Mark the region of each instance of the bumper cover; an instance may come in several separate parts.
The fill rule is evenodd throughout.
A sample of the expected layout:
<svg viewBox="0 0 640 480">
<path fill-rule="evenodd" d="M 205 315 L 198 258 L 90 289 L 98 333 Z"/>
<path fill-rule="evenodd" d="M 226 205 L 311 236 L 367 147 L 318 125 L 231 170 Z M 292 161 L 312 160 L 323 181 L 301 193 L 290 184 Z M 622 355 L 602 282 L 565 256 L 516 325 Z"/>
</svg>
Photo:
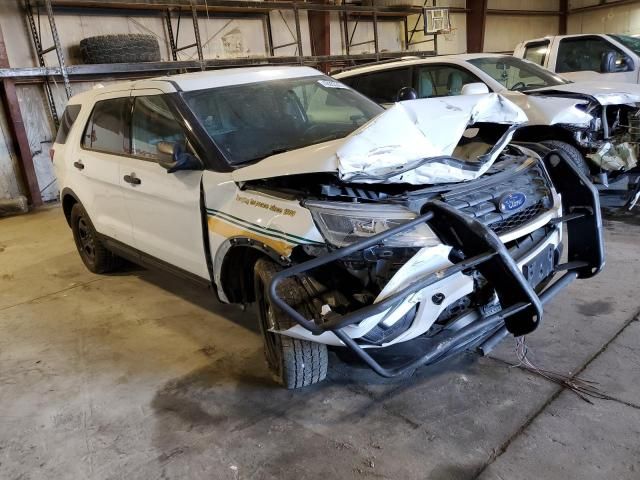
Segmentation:
<svg viewBox="0 0 640 480">
<path fill-rule="evenodd" d="M 564 272 L 560 278 L 539 294 L 534 291 L 503 243 L 493 231 L 475 219 L 439 201 L 428 202 L 425 206 L 423 215 L 400 226 L 322 256 L 283 270 L 274 276 L 269 288 L 269 295 L 273 303 L 283 310 L 299 325 L 316 335 L 330 331 L 377 373 L 386 377 L 393 377 L 413 368 L 440 360 L 477 338 L 502 339 L 506 330 L 515 336 L 528 334 L 535 330 L 543 320 L 543 306 L 576 278 L 590 278 L 599 272 L 604 264 L 604 249 L 602 235 L 602 225 L 598 195 L 594 186 L 560 152 L 550 152 L 543 160 L 557 191 L 561 194 L 564 216 L 554 219 L 553 224 L 565 223 L 568 235 L 568 263 L 555 266 L 555 273 Z M 417 226 L 426 221 L 445 243 L 461 251 L 464 259 L 443 270 L 425 275 L 380 301 L 320 324 L 299 314 L 277 294 L 277 285 L 286 278 L 298 275 L 372 247 L 384 244 L 386 239 Z M 446 335 L 432 347 L 400 367 L 384 368 L 342 329 L 399 305 L 406 297 L 448 277 L 472 269 L 479 271 L 495 289 L 502 306 L 501 311 L 472 323 L 459 330 Z"/>
</svg>

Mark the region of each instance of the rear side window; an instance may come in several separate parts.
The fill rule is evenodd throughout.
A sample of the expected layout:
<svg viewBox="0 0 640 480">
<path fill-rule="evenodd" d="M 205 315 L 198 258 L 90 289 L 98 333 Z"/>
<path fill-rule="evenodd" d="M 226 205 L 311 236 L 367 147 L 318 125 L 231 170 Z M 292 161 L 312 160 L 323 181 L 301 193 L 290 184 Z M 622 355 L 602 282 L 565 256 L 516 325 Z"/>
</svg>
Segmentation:
<svg viewBox="0 0 640 480">
<path fill-rule="evenodd" d="M 129 97 L 118 98 L 100 101 L 95 104 L 93 111 L 85 129 L 82 145 L 85 149 L 94 150 L 107 153 L 120 154 L 130 154 L 130 142 L 129 121 L 131 106 L 131 102 Z"/>
<path fill-rule="evenodd" d="M 540 42 L 535 42 L 527 44 L 525 48 L 524 59 L 528 60 L 537 64 L 544 67 L 545 60 L 549 50 L 550 41 L 542 41 Z"/>
<path fill-rule="evenodd" d="M 357 86 L 357 90 L 377 103 L 392 103 L 397 101 L 397 95 L 400 89 L 404 87 L 411 87 L 410 68 L 401 68 L 399 69 L 387 70 L 363 75 L 358 79 Z"/>
<path fill-rule="evenodd" d="M 71 128 L 73 124 L 77 118 L 80 111 L 81 107 L 80 105 L 67 105 L 61 119 L 59 128 L 56 136 L 55 143 L 58 144 L 64 144 L 66 141 Z"/>
</svg>

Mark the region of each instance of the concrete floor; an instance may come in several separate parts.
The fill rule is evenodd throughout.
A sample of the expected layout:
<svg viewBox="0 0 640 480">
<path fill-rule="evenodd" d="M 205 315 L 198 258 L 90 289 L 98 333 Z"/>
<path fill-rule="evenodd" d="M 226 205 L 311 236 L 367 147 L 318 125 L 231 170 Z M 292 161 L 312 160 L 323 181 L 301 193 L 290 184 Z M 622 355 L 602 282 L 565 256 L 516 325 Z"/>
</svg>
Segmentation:
<svg viewBox="0 0 640 480">
<path fill-rule="evenodd" d="M 607 269 L 593 280 L 577 283 L 551 304 L 543 326 L 527 339 L 536 364 L 596 381 L 613 399 L 588 403 L 551 382 L 505 363 L 515 361 L 512 339 L 507 339 L 489 359 L 468 353 L 443 366 L 420 369 L 413 378 L 385 382 L 364 369 L 333 361 L 328 382 L 294 393 L 273 386 L 262 358 L 261 343 L 252 313 L 217 304 L 208 293 L 162 275 L 134 268 L 118 275 L 98 276 L 87 272 L 76 253 L 70 232 L 58 207 L 0 221 L 0 479 L 178 479 L 328 479 L 341 478 L 414 479 L 640 479 L 640 306 L 638 289 L 640 221 L 634 217 L 606 223 Z"/>
</svg>

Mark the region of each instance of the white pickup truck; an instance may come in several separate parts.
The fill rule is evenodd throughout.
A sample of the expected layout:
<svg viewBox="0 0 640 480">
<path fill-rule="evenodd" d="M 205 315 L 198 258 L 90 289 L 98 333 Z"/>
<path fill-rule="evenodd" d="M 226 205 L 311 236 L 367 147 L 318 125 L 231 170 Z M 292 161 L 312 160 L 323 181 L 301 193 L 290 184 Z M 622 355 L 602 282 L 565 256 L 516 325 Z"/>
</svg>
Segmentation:
<svg viewBox="0 0 640 480">
<path fill-rule="evenodd" d="M 640 38 L 627 35 L 609 34 L 577 34 L 575 35 L 549 36 L 525 41 L 518 44 L 514 51 L 514 56 L 531 61 L 556 73 L 561 74 L 564 78 L 575 81 L 585 81 L 639 83 L 640 79 Z"/>
</svg>

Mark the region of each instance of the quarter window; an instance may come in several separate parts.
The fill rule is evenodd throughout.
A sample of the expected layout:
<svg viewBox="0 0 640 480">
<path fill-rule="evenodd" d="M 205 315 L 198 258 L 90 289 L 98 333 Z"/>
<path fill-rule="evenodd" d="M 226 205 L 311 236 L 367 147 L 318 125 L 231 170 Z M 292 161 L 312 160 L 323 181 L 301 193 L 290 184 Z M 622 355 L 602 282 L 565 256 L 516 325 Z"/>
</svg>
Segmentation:
<svg viewBox="0 0 640 480">
<path fill-rule="evenodd" d="M 556 69 L 557 73 L 583 71 L 589 71 L 602 72 L 601 66 L 604 55 L 612 51 L 616 53 L 616 65 L 620 65 L 618 72 L 628 71 L 630 68 L 626 62 L 625 55 L 617 48 L 607 41 L 599 37 L 580 37 L 576 38 L 567 38 L 560 41 Z"/>
<path fill-rule="evenodd" d="M 358 91 L 378 103 L 392 103 L 397 101 L 397 94 L 401 88 L 411 86 L 410 72 L 409 68 L 401 68 L 399 69 L 387 70 L 363 75 L 358 79 L 357 86 Z"/>
<path fill-rule="evenodd" d="M 542 42 L 536 42 L 527 44 L 525 48 L 524 59 L 528 60 L 541 66 L 544 66 L 545 60 L 549 50 L 549 41 L 544 41 Z"/>
<path fill-rule="evenodd" d="M 84 148 L 108 153 L 119 154 L 128 154 L 130 151 L 130 138 L 128 122 L 130 107 L 130 101 L 129 97 L 118 98 L 100 101 L 95 104 L 93 111 L 85 129 L 82 145 Z"/>
<path fill-rule="evenodd" d="M 172 145 L 185 142 L 185 136 L 184 132 L 175 118 L 171 110 L 161 95 L 135 97 L 134 109 L 132 119 L 132 155 L 156 161 L 163 161 L 170 160 L 170 154 L 161 152 L 164 143 Z"/>
</svg>

